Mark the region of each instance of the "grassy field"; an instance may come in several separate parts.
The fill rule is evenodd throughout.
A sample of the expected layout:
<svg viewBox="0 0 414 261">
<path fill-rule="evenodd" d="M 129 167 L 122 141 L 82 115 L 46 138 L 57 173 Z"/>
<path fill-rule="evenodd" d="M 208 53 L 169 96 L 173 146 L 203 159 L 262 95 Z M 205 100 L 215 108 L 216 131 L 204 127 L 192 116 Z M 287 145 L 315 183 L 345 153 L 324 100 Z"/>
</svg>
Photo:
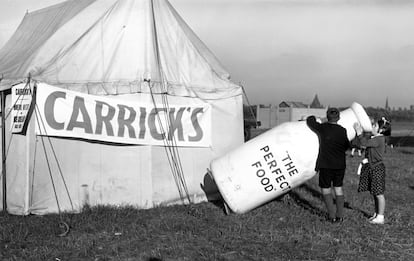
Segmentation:
<svg viewBox="0 0 414 261">
<path fill-rule="evenodd" d="M 389 142 L 395 146 L 399 147 L 400 146 L 407 146 L 414 147 L 414 122 L 395 122 L 393 123 L 392 124 L 392 135 L 390 138 Z"/>
<path fill-rule="evenodd" d="M 384 155 L 387 168 L 387 197 L 386 225 L 372 225 L 367 222 L 368 215 L 372 213 L 373 207 L 370 194 L 356 192 L 358 177 L 355 173 L 360 157 L 348 157 L 347 174 L 345 180 L 346 205 L 345 220 L 342 224 L 332 224 L 325 221 L 325 211 L 317 185 L 317 177 L 287 194 L 263 206 L 243 215 L 226 215 L 220 202 L 208 202 L 200 204 L 183 206 L 163 207 L 147 210 L 140 210 L 129 207 L 120 208 L 100 207 L 85 210 L 79 214 L 72 214 L 37 216 L 16 216 L 0 213 L 0 260 L 7 260 L 338 260 L 414 260 L 414 168 L 411 162 L 414 155 L 414 148 L 395 148 Z M 70 225 L 70 231 L 65 237 L 58 236 L 62 231 L 58 225 L 61 219 Z"/>
<path fill-rule="evenodd" d="M 414 136 L 414 122 L 392 122 L 392 135 L 395 136 L 406 136 L 410 135 Z"/>
</svg>

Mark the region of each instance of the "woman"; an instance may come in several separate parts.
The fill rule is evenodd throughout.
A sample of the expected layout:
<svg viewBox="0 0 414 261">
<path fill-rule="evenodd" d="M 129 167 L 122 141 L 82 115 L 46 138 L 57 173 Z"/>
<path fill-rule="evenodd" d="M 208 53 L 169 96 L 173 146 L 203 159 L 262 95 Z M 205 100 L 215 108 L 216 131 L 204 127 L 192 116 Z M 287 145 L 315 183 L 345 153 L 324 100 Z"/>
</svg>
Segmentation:
<svg viewBox="0 0 414 261">
<path fill-rule="evenodd" d="M 365 149 L 365 157 L 363 161 L 364 163 L 362 167 L 358 191 L 359 192 L 369 191 L 373 195 L 375 207 L 375 212 L 373 216 L 368 219 L 371 224 L 384 224 L 385 198 L 384 194 L 385 190 L 385 178 L 386 170 L 383 161 L 383 155 L 385 151 L 385 138 L 383 134 L 385 130 L 384 121 L 375 121 L 371 118 L 372 128 L 372 135 L 369 137 L 362 135 L 362 130 L 361 126 L 357 124 L 355 128 L 357 135 L 357 139 L 361 142 L 361 147 Z"/>
</svg>

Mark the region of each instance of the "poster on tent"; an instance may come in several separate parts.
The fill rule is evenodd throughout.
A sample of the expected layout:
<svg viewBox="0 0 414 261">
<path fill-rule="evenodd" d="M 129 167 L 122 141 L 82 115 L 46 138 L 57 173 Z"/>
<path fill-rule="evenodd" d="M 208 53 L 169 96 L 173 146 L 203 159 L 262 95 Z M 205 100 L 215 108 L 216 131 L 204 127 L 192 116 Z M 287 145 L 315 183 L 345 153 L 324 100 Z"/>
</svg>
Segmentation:
<svg viewBox="0 0 414 261">
<path fill-rule="evenodd" d="M 11 133 L 24 133 L 27 126 L 28 119 L 30 115 L 31 106 L 32 102 L 33 88 L 30 84 L 22 83 L 12 87 L 12 96 L 11 121 L 12 119 L 11 128 Z"/>
<path fill-rule="evenodd" d="M 37 85 L 36 98 L 36 103 L 39 110 L 36 126 L 36 135 L 78 138 L 99 141 L 129 144 L 193 147 L 211 147 L 211 105 L 200 100 L 181 97 L 168 97 L 168 107 L 161 103 L 155 105 L 147 96 L 136 96 L 139 98 L 132 100 L 124 100 L 117 96 L 109 97 L 90 95 L 72 91 L 41 83 Z"/>
</svg>

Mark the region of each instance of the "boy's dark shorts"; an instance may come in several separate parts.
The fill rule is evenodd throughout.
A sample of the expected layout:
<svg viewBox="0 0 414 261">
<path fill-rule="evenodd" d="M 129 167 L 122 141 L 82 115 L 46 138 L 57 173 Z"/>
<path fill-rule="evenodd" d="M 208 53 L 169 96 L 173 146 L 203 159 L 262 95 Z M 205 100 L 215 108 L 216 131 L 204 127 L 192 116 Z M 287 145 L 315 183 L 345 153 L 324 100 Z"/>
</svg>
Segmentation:
<svg viewBox="0 0 414 261">
<path fill-rule="evenodd" d="M 322 188 L 331 188 L 332 184 L 335 187 L 342 187 L 345 173 L 345 169 L 320 169 L 319 172 L 319 186 Z"/>
</svg>

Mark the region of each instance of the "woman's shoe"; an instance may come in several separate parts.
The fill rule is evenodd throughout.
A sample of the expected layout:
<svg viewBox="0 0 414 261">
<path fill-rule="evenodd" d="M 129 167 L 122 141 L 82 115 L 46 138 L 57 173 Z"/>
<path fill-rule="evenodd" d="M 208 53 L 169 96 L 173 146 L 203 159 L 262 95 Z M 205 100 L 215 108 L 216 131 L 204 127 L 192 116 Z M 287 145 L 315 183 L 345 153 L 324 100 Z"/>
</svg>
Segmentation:
<svg viewBox="0 0 414 261">
<path fill-rule="evenodd" d="M 380 215 L 376 215 L 378 216 L 373 219 L 369 221 L 369 223 L 374 224 L 384 224 L 384 216 Z"/>
</svg>

